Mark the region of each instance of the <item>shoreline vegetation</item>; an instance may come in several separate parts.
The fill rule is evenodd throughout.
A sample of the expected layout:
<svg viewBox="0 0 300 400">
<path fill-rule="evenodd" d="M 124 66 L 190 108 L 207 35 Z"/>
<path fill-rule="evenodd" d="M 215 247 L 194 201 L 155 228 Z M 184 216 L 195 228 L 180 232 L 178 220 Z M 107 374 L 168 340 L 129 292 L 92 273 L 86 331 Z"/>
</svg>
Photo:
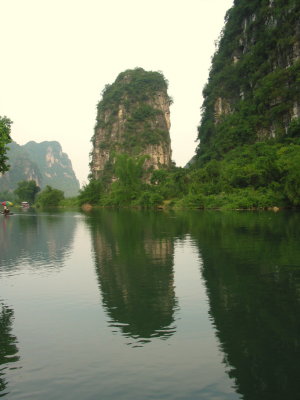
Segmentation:
<svg viewBox="0 0 300 400">
<path fill-rule="evenodd" d="M 213 211 L 254 211 L 252 212 L 261 211 L 271 211 L 276 213 L 280 211 L 285 210 L 295 211 L 300 209 L 299 207 L 287 208 L 282 207 L 282 208 L 277 207 L 259 208 L 253 208 L 249 209 L 243 208 L 238 208 L 234 209 L 228 208 L 191 208 L 193 207 L 188 208 L 170 207 L 162 205 L 163 206 L 158 206 L 150 209 L 158 211 L 182 211 L 186 210 Z M 93 206 L 90 204 L 85 204 L 80 207 L 80 211 L 89 212 L 99 209 L 128 209 L 144 210 L 145 208 L 134 206 L 120 207 L 98 206 Z M 71 209 L 65 206 L 60 206 L 57 208 L 64 209 Z M 149 210 L 149 208 L 146 209 Z"/>
<path fill-rule="evenodd" d="M 219 159 L 214 158 L 206 162 L 191 164 L 188 168 L 174 167 L 149 171 L 144 168 L 138 157 L 132 157 L 128 155 L 116 156 L 114 169 L 115 181 L 107 186 L 104 181 L 91 179 L 89 183 L 82 188 L 77 199 L 78 206 L 87 208 L 96 207 L 123 207 L 144 208 L 242 210 L 262 210 L 267 209 L 278 210 L 282 208 L 295 209 L 300 206 L 300 138 L 285 138 L 280 141 L 269 142 L 262 142 L 236 147 Z"/>
<path fill-rule="evenodd" d="M 200 165 L 196 162 L 187 168 L 173 166 L 169 169 L 151 170 L 145 168 L 140 157 L 132 157 L 126 154 L 116 155 L 113 171 L 115 178 L 114 182 L 108 184 L 103 180 L 91 179 L 80 191 L 77 197 L 65 198 L 63 192 L 49 186 L 40 192 L 34 182 L 19 183 L 19 187 L 14 194 L 0 194 L 3 199 L 16 203 L 26 201 L 38 208 L 56 207 L 63 208 L 75 208 L 89 211 L 95 208 L 117 208 L 156 209 L 166 210 L 171 209 L 238 210 L 271 210 L 276 212 L 282 209 L 299 209 L 300 203 L 300 138 L 286 138 L 280 142 L 262 142 L 238 147 L 225 154 L 222 159 L 212 159 Z"/>
<path fill-rule="evenodd" d="M 96 208 L 105 207 L 113 208 L 170 209 L 238 210 L 263 210 L 298 209 L 300 205 L 300 139 L 298 135 L 300 127 L 300 121 L 294 121 L 298 128 L 297 135 L 287 137 L 277 140 L 238 146 L 229 151 L 219 158 L 215 157 L 205 161 L 197 159 L 185 168 L 177 167 L 173 164 L 170 168 L 154 169 L 145 167 L 146 156 L 131 156 L 127 154 L 116 154 L 112 168 L 113 182 L 106 182 L 105 177 L 98 179 L 90 178 L 89 182 L 80 190 L 78 197 L 65 198 L 63 191 L 48 186 L 42 190 L 37 186 L 35 181 L 18 182 L 18 188 L 13 192 L 4 192 L 0 193 L 1 200 L 11 201 L 16 204 L 26 201 L 38 208 L 60 207 L 65 208 L 82 208 L 86 211 Z"/>
</svg>

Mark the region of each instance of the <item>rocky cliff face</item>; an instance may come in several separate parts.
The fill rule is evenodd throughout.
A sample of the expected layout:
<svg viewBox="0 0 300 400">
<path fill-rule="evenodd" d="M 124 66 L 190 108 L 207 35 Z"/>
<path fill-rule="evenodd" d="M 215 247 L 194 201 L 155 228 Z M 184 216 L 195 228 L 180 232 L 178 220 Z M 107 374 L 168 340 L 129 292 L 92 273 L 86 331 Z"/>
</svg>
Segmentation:
<svg viewBox="0 0 300 400">
<path fill-rule="evenodd" d="M 0 177 L 0 192 L 7 190 L 12 191 L 16 189 L 18 182 L 26 180 L 34 180 L 42 190 L 47 184 L 57 189 L 63 190 L 66 196 L 74 196 L 78 194 L 79 188 L 79 183 L 73 170 L 71 162 L 66 154 L 62 152 L 62 149 L 59 143 L 54 141 L 38 143 L 32 141 L 22 146 L 14 142 L 9 145 L 9 150 L 7 154 L 9 158 L 8 164 L 10 165 L 10 170 Z"/>
<path fill-rule="evenodd" d="M 63 152 L 60 144 L 56 141 L 46 141 L 39 143 L 32 141 L 24 145 L 24 149 L 29 155 L 31 160 L 37 164 L 42 174 L 42 188 L 48 185 L 58 189 L 63 190 L 66 196 L 74 196 L 78 194 L 79 188 L 79 183 L 74 172 L 71 161 L 66 153 Z"/>
<path fill-rule="evenodd" d="M 12 191 L 16 189 L 18 182 L 28 180 L 34 180 L 40 188 L 42 185 L 42 175 L 40 170 L 37 164 L 30 158 L 29 154 L 25 151 L 23 147 L 14 142 L 13 142 L 8 145 L 8 150 L 7 154 L 8 158 L 8 163 L 10 167 L 8 172 L 0 175 L 0 192 L 7 191 Z"/>
<path fill-rule="evenodd" d="M 225 18 L 225 25 L 220 37 L 218 48 L 213 58 L 209 80 L 203 92 L 204 98 L 202 118 L 198 138 L 200 142 L 198 150 L 198 156 L 208 158 L 221 155 L 237 145 L 272 139 L 278 140 L 282 137 L 300 135 L 300 4 L 298 0 L 235 0 L 233 6 L 228 12 Z"/>
<path fill-rule="evenodd" d="M 148 72 L 140 68 L 133 70 L 128 70 L 120 74 L 112 85 L 107 85 L 102 94 L 102 99 L 98 105 L 97 122 L 92 140 L 93 144 L 91 165 L 90 163 L 92 177 L 98 179 L 107 175 L 111 175 L 115 154 L 124 153 L 134 156 L 149 155 L 144 167 L 156 169 L 171 166 L 171 150 L 169 130 L 170 126 L 170 99 L 167 93 L 167 84 L 162 74 L 155 72 Z"/>
</svg>

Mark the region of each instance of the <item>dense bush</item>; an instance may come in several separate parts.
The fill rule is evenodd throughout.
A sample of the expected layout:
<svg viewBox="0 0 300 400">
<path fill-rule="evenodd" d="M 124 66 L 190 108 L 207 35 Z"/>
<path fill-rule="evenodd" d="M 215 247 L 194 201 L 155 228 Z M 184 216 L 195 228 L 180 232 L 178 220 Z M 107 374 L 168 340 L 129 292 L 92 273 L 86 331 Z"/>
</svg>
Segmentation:
<svg viewBox="0 0 300 400">
<path fill-rule="evenodd" d="M 132 157 L 126 154 L 116 155 L 116 161 L 114 167 L 114 173 L 116 177 L 116 181 L 110 186 L 110 193 L 105 196 L 103 200 L 104 205 L 122 206 L 129 205 L 136 201 L 140 194 L 146 186 L 142 179 L 145 172 L 143 165 L 148 156 Z"/>
<path fill-rule="evenodd" d="M 291 204 L 298 206 L 300 205 L 300 144 L 296 144 L 290 143 L 289 145 L 281 147 L 278 151 L 278 166 L 281 172 L 281 180 L 283 188 L 283 192 Z"/>
<path fill-rule="evenodd" d="M 153 175 L 153 181 L 156 185 L 156 190 L 163 194 L 164 198 L 175 198 L 176 207 L 199 208 L 241 208 L 245 209 L 262 208 L 277 206 L 300 206 L 300 139 L 291 139 L 278 143 L 256 143 L 252 145 L 241 146 L 228 152 L 221 161 L 214 159 L 207 162 L 200 167 L 196 167 L 181 171 L 183 186 L 175 187 L 180 169 L 172 171 L 156 171 Z"/>
<path fill-rule="evenodd" d="M 17 196 L 20 202 L 25 201 L 31 204 L 33 204 L 37 195 L 40 190 L 40 188 L 33 179 L 29 181 L 22 181 L 18 183 L 18 187 L 17 188 L 14 192 Z"/>
<path fill-rule="evenodd" d="M 78 201 L 79 205 L 84 205 L 82 204 L 88 203 L 94 205 L 99 203 L 103 192 L 103 185 L 101 181 L 97 180 L 92 180 L 81 189 L 78 197 Z"/>
<path fill-rule="evenodd" d="M 79 205 L 79 202 L 78 197 L 70 197 L 62 199 L 59 203 L 59 207 L 62 207 L 70 209 L 71 208 L 77 209 Z"/>
<path fill-rule="evenodd" d="M 38 194 L 36 202 L 37 207 L 43 207 L 41 208 L 51 207 L 57 207 L 64 198 L 64 195 L 63 191 L 56 189 L 52 188 L 51 186 L 47 185 L 45 189 Z"/>
<path fill-rule="evenodd" d="M 11 131 L 11 127 L 12 121 L 6 117 L 1 117 L 0 115 L 0 174 L 6 171 L 10 168 L 7 164 L 7 162 L 8 158 L 6 154 L 7 150 L 7 146 L 11 141 L 10 133 Z"/>
</svg>

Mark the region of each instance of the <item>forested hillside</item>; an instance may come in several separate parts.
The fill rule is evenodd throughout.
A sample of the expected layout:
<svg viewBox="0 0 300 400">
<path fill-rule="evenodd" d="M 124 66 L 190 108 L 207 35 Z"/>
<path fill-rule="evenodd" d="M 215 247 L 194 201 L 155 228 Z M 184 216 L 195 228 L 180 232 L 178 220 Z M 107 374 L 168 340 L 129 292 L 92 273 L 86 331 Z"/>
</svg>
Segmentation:
<svg viewBox="0 0 300 400">
<path fill-rule="evenodd" d="M 299 0 L 235 0 L 234 5 L 226 14 L 224 28 L 220 35 L 219 46 L 213 58 L 208 82 L 203 91 L 204 98 L 202 120 L 200 125 L 198 138 L 200 142 L 198 149 L 198 155 L 200 159 L 222 158 L 223 154 L 238 146 L 263 141 L 274 140 L 278 141 L 299 136 L 300 120 L 300 6 Z"/>
</svg>

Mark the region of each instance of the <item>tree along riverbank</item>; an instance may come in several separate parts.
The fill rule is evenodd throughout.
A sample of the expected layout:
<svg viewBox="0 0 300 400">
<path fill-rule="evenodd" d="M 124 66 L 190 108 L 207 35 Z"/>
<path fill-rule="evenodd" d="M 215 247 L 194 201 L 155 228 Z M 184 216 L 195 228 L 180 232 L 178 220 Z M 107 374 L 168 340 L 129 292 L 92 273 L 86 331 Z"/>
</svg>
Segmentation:
<svg viewBox="0 0 300 400">
<path fill-rule="evenodd" d="M 174 166 L 170 169 L 150 170 L 145 170 L 140 159 L 124 155 L 116 156 L 114 168 L 115 181 L 111 184 L 107 184 L 104 180 L 92 180 L 84 186 L 75 202 L 80 206 L 88 203 L 92 206 L 113 207 L 170 208 L 225 209 L 255 209 L 292 208 L 300 206 L 300 138 L 287 138 L 279 142 L 262 142 L 238 147 L 225 154 L 222 158 L 216 158 L 200 163 L 195 163 L 187 168 L 179 168 Z"/>
<path fill-rule="evenodd" d="M 227 153 L 220 159 L 215 158 L 205 162 L 197 162 L 186 168 L 172 166 L 168 169 L 153 170 L 144 168 L 143 159 L 123 154 L 116 156 L 113 168 L 114 179 L 113 183 L 107 182 L 103 179 L 95 180 L 91 179 L 80 191 L 79 197 L 65 198 L 63 192 L 50 187 L 38 193 L 36 187 L 29 182 L 24 185 L 20 185 L 21 193 L 15 193 L 19 199 L 10 197 L 14 194 L 4 193 L 5 200 L 16 201 L 27 201 L 32 205 L 43 208 L 50 207 L 78 208 L 113 207 L 153 208 L 168 209 L 242 209 L 249 210 L 268 209 L 277 210 L 281 208 L 296 208 L 300 206 L 300 138 L 287 138 L 279 142 L 269 143 L 261 142 L 236 148 Z"/>
</svg>

